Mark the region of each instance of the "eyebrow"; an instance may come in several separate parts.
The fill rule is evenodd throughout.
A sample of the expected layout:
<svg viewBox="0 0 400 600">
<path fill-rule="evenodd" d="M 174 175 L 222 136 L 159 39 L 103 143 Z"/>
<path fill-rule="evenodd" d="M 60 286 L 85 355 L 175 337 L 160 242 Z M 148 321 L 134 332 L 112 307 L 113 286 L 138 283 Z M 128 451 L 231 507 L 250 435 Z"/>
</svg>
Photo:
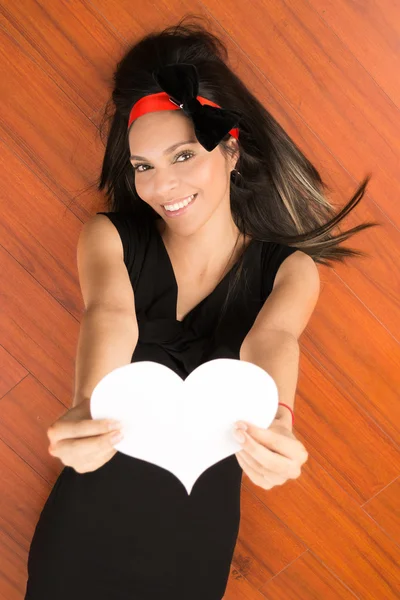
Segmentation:
<svg viewBox="0 0 400 600">
<path fill-rule="evenodd" d="M 165 150 L 164 149 L 163 155 L 166 155 L 170 153 L 180 146 L 183 145 L 191 143 L 196 143 L 198 139 L 194 139 L 192 138 L 190 139 L 185 141 L 179 142 L 171 146 Z M 131 155 L 129 160 L 149 160 L 144 157 L 136 155 Z"/>
</svg>

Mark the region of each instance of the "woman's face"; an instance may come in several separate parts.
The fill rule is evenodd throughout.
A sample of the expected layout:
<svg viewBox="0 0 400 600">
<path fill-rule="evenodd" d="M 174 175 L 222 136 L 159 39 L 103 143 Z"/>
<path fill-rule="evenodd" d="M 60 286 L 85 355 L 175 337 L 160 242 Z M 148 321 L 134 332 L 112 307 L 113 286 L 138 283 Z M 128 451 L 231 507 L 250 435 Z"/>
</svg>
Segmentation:
<svg viewBox="0 0 400 600">
<path fill-rule="evenodd" d="M 190 233 L 205 223 L 217 209 L 226 212 L 227 218 L 231 218 L 230 203 L 230 174 L 238 159 L 238 151 L 230 158 L 225 159 L 218 145 L 213 151 L 208 152 L 196 139 L 192 120 L 181 112 L 173 110 L 148 113 L 135 120 L 129 132 L 129 144 L 136 191 L 140 198 L 154 209 L 166 222 L 169 227 Z M 198 194 L 192 206 L 181 215 L 176 217 L 169 217 L 161 205 L 186 198 L 193 194 Z M 179 146 L 165 154 L 163 153 L 171 146 L 188 140 L 192 141 Z M 237 140 L 231 136 L 229 143 L 237 150 Z"/>
</svg>

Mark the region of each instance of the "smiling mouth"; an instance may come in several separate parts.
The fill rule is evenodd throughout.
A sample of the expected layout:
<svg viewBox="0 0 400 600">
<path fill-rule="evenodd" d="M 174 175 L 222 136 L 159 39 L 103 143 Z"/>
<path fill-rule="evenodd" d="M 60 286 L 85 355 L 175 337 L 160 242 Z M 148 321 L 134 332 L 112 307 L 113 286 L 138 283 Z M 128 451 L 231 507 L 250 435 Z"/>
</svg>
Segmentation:
<svg viewBox="0 0 400 600">
<path fill-rule="evenodd" d="M 185 200 L 172 204 L 166 205 L 162 205 L 163 209 L 169 212 L 173 212 L 184 208 L 188 205 L 196 198 L 197 194 L 191 194 L 193 195 L 187 197 Z"/>
</svg>

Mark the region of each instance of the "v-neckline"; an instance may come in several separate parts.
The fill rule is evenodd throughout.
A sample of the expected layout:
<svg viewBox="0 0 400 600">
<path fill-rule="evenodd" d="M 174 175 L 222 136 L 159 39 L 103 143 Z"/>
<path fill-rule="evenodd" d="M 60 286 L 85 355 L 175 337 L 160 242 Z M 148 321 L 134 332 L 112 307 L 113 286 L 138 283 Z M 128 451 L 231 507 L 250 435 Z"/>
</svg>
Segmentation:
<svg viewBox="0 0 400 600">
<path fill-rule="evenodd" d="M 249 248 L 253 245 L 256 240 L 254 238 L 250 240 L 242 254 L 236 262 L 232 266 L 224 276 L 217 284 L 213 290 L 196 305 L 184 316 L 182 320 L 176 319 L 177 315 L 178 285 L 171 259 L 161 234 L 158 229 L 156 224 L 156 220 L 153 220 L 153 226 L 156 234 L 159 240 L 170 271 L 171 272 L 174 284 L 174 291 L 173 314 L 174 321 L 182 324 L 187 320 L 190 315 L 214 295 L 219 288 L 226 280 L 241 259 L 247 252 Z"/>
</svg>

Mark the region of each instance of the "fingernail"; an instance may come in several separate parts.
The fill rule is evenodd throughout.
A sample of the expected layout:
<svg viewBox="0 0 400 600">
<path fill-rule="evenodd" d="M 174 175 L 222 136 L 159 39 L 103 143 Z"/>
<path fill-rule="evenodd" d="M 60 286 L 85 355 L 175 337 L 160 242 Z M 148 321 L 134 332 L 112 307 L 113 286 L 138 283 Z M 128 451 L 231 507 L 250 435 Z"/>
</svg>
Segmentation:
<svg viewBox="0 0 400 600">
<path fill-rule="evenodd" d="M 235 424 L 235 428 L 244 430 L 248 430 L 246 429 L 248 428 L 246 424 L 242 422 L 238 422 L 236 423 Z"/>
<path fill-rule="evenodd" d="M 114 442 L 119 441 L 124 437 L 123 434 L 124 433 L 118 432 L 111 436 L 111 441 Z"/>
<path fill-rule="evenodd" d="M 108 424 L 108 428 L 110 431 L 115 429 L 119 429 L 122 428 L 122 423 L 116 420 L 114 421 L 109 421 Z"/>
<path fill-rule="evenodd" d="M 240 433 L 239 431 L 235 431 L 233 434 L 236 440 L 240 443 L 244 443 L 245 439 L 244 434 Z"/>
</svg>

